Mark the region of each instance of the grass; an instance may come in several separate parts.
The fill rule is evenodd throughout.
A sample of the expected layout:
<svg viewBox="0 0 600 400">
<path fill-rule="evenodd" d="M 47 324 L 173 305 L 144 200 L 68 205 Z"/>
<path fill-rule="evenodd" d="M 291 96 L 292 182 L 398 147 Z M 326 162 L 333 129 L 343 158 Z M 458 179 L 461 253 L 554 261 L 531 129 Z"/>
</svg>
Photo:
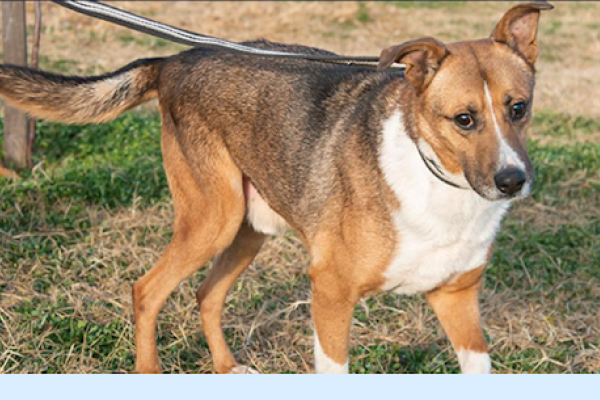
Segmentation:
<svg viewBox="0 0 600 400">
<path fill-rule="evenodd" d="M 172 208 L 161 163 L 159 123 L 157 115 L 130 113 L 107 125 L 74 127 L 41 123 L 36 153 L 36 168 L 17 183 L 0 180 L 0 372 L 131 372 L 134 351 L 130 285 L 154 264 L 171 237 Z M 597 91 L 598 73 L 598 5 L 588 2 L 563 2 L 541 17 L 536 104 L 545 108 L 535 116 L 530 147 L 538 178 L 532 197 L 514 206 L 503 225 L 482 294 L 483 320 L 496 372 L 588 373 L 600 371 L 600 268 L 600 199 L 600 122 Z M 260 37 L 283 42 L 314 45 L 344 54 L 378 54 L 383 47 L 417 37 L 434 36 L 447 41 L 487 37 L 507 7 L 507 3 L 462 2 L 394 2 L 322 3 L 314 7 L 292 2 L 263 4 L 208 2 L 199 7 L 195 2 L 129 2 L 125 8 L 186 29 L 238 41 Z M 270 240 L 229 296 L 224 318 L 225 333 L 238 360 L 263 372 L 303 373 L 312 369 L 312 331 L 309 308 L 308 256 L 294 235 Z M 457 373 L 457 360 L 433 314 L 421 297 L 400 297 L 382 293 L 361 302 L 356 309 L 352 334 L 351 371 L 358 373 Z M 57 72 L 89 74 L 113 70 L 137 58 L 166 55 L 184 48 L 104 23 L 90 23 L 88 18 L 44 2 L 44 36 L 40 60 L 42 68 Z M 160 315 L 158 334 L 163 368 L 168 372 L 211 372 L 210 356 L 201 329 L 194 294 L 206 273 L 206 268 L 179 286 Z"/>
<path fill-rule="evenodd" d="M 150 267 L 170 239 L 171 206 L 165 178 L 161 165 L 159 121 L 157 115 L 129 113 L 111 123 L 97 126 L 70 126 L 40 123 L 36 156 L 37 168 L 18 183 L 0 180 L 0 372 L 115 372 L 132 370 L 134 353 L 130 285 Z M 600 130 L 600 120 L 542 111 L 534 118 L 530 148 L 537 172 L 537 185 L 531 198 L 516 205 L 503 225 L 483 293 L 483 319 L 496 372 L 597 372 L 600 368 L 600 325 L 597 318 L 600 299 L 600 199 L 600 142 L 594 139 Z M 294 235 L 270 240 L 253 265 L 236 284 L 228 301 L 224 319 L 225 333 L 238 359 L 264 372 L 300 373 L 310 371 L 312 338 L 309 309 L 308 257 Z M 363 300 L 356 309 L 352 336 L 351 371 L 358 373 L 457 373 L 457 361 L 438 323 L 421 297 L 404 297 L 382 294 Z M 160 354 L 167 372 L 209 372 L 211 368 L 207 345 L 201 332 L 193 293 L 206 274 L 204 269 L 183 284 L 171 297 L 159 320 Z"/>
<path fill-rule="evenodd" d="M 169 41 L 163 39 L 150 36 L 139 37 L 128 34 L 118 37 L 119 41 L 126 44 L 132 43 L 139 46 L 147 47 L 154 50 L 165 48 L 169 48 L 180 51 L 187 48 Z"/>
<path fill-rule="evenodd" d="M 398 8 L 406 8 L 411 9 L 415 8 L 432 9 L 438 9 L 451 10 L 464 8 L 467 2 L 465 1 L 448 1 L 431 0 L 427 1 L 390 1 L 386 2 Z"/>
<path fill-rule="evenodd" d="M 357 14 L 356 16 L 358 21 L 362 23 L 367 23 L 371 21 L 371 19 L 368 8 L 367 4 L 364 3 L 366 2 L 359 2 Z"/>
</svg>

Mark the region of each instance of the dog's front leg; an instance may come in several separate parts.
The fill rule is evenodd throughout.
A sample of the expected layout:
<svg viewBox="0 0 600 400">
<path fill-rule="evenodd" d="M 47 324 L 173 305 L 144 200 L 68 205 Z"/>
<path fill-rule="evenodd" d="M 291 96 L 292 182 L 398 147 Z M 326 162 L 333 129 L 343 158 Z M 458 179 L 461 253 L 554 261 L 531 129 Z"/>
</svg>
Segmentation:
<svg viewBox="0 0 600 400">
<path fill-rule="evenodd" d="M 314 335 L 315 345 L 315 373 L 341 374 L 348 373 L 348 341 L 354 306 L 357 302 L 359 297 L 350 289 L 344 279 L 336 274 L 321 267 L 311 267 L 310 273 L 312 292 L 312 314 L 315 331 Z"/>
<path fill-rule="evenodd" d="M 460 276 L 452 282 L 428 293 L 427 298 L 457 353 L 462 372 L 468 374 L 491 373 L 491 364 L 482 330 L 480 324 L 480 316 L 478 300 L 479 288 L 485 267 L 481 267 Z"/>
</svg>

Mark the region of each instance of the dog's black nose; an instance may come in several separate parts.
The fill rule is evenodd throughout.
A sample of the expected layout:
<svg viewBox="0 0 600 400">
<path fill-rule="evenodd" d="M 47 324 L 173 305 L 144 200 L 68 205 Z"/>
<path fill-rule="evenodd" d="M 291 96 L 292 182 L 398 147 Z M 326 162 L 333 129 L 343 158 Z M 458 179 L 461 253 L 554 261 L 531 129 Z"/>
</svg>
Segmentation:
<svg viewBox="0 0 600 400">
<path fill-rule="evenodd" d="M 526 175 L 521 169 L 510 167 L 502 170 L 497 173 L 494 178 L 495 183 L 497 187 L 502 193 L 507 194 L 512 196 L 521 190 L 523 186 L 526 181 Z"/>
</svg>

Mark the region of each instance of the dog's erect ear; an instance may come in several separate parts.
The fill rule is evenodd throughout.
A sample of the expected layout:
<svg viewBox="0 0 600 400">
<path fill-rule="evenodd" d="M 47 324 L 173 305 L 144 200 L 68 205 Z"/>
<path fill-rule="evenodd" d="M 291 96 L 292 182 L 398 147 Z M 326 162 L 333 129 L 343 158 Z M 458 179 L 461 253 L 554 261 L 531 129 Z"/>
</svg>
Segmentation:
<svg viewBox="0 0 600 400">
<path fill-rule="evenodd" d="M 505 14 L 497 25 L 492 34 L 491 39 L 497 42 L 506 44 L 512 49 L 518 52 L 529 64 L 534 65 L 538 55 L 537 34 L 540 11 L 545 10 L 552 10 L 554 6 L 544 1 L 536 2 L 518 5 L 512 8 Z"/>
<path fill-rule="evenodd" d="M 447 56 L 449 52 L 445 45 L 437 40 L 432 38 L 422 38 L 403 43 L 399 45 L 390 47 L 383 50 L 380 56 L 378 66 L 378 71 L 382 71 L 388 68 L 395 62 L 405 64 L 406 68 L 404 75 L 417 91 L 420 92 L 426 88 L 433 78 L 440 66 L 442 62 Z"/>
</svg>

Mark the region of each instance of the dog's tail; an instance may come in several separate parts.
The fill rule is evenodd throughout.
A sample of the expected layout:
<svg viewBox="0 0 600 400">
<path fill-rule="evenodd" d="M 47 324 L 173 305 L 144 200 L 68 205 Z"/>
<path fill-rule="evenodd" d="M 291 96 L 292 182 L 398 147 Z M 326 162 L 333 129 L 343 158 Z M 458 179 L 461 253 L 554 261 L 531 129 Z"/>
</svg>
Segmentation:
<svg viewBox="0 0 600 400">
<path fill-rule="evenodd" d="M 114 72 L 99 76 L 85 77 L 65 76 L 13 65 L 0 65 L 0 96 L 14 106 L 38 118 L 67 123 L 99 123 L 112 120 L 125 111 L 157 96 L 159 75 L 165 60 L 164 58 L 138 60 Z"/>
</svg>

